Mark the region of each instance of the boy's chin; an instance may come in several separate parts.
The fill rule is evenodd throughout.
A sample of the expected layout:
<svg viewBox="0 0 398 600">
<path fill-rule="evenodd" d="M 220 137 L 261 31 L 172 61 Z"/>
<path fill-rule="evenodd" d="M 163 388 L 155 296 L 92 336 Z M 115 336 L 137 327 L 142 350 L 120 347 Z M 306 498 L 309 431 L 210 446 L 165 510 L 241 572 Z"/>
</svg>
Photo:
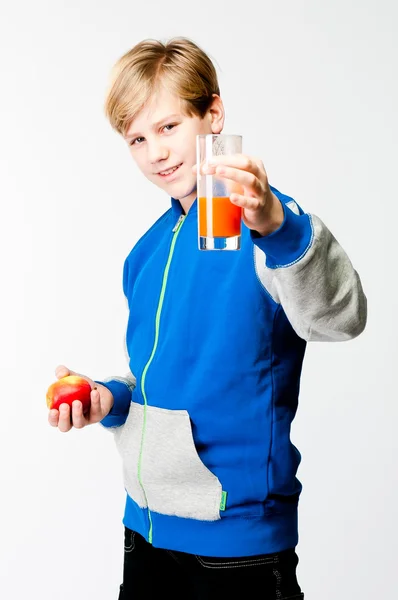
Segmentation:
<svg viewBox="0 0 398 600">
<path fill-rule="evenodd" d="M 177 200 L 183 200 L 195 194 L 196 196 L 196 184 L 193 186 L 191 185 L 187 187 L 187 185 L 184 186 L 176 184 L 173 187 L 173 183 L 169 185 L 162 188 L 168 193 L 168 195 Z"/>
</svg>

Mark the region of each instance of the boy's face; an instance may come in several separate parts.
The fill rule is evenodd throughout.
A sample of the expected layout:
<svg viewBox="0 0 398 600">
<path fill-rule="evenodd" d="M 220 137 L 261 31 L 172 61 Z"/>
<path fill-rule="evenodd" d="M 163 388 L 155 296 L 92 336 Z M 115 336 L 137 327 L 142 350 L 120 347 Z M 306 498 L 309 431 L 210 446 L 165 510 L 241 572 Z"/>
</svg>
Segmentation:
<svg viewBox="0 0 398 600">
<path fill-rule="evenodd" d="M 191 169 L 196 163 L 196 138 L 197 134 L 221 133 L 224 120 L 224 113 L 222 103 L 219 97 L 215 96 L 212 106 L 203 119 L 197 116 L 187 116 L 183 111 L 183 104 L 179 98 L 161 87 L 133 120 L 125 136 L 134 160 L 141 171 L 149 180 L 162 189 L 171 197 L 179 199 L 186 213 L 196 197 L 196 175 Z"/>
</svg>

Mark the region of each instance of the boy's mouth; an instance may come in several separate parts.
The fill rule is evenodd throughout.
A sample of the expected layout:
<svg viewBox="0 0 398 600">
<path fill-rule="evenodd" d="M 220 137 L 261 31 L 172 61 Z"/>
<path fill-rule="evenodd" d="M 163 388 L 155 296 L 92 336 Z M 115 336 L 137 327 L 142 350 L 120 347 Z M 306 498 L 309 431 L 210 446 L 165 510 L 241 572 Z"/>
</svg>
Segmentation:
<svg viewBox="0 0 398 600">
<path fill-rule="evenodd" d="M 178 164 L 178 165 L 166 170 L 158 172 L 158 175 L 162 177 L 164 179 L 170 179 L 178 170 L 181 167 L 182 163 Z"/>
</svg>

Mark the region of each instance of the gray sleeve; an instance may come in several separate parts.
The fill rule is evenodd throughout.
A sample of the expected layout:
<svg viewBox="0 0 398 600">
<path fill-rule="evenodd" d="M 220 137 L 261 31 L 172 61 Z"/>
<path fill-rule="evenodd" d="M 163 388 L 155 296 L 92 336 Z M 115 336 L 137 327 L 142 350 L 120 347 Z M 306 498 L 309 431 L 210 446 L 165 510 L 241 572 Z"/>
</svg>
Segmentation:
<svg viewBox="0 0 398 600">
<path fill-rule="evenodd" d="M 113 381 L 117 381 L 124 384 L 128 387 L 129 391 L 132 392 L 136 386 L 136 377 L 130 372 L 129 372 L 124 375 L 119 375 L 111 376 L 107 377 L 102 380 L 102 383 L 107 383 Z"/>
<path fill-rule="evenodd" d="M 128 387 L 130 392 L 132 392 L 136 386 L 136 378 L 130 370 L 123 375 L 118 375 L 108 376 L 102 380 L 104 383 L 112 381 L 117 381 L 124 384 Z M 123 341 L 123 349 L 125 360 L 128 366 L 130 360 L 127 347 L 127 339 L 125 333 Z"/>
<path fill-rule="evenodd" d="M 367 301 L 358 275 L 346 253 L 322 221 L 316 215 L 310 215 L 312 230 L 311 242 L 305 253 L 296 261 L 289 265 L 272 268 L 266 267 L 266 255 L 258 246 L 254 246 L 255 269 L 262 284 L 276 303 L 281 304 L 293 328 L 300 337 L 308 341 L 343 341 L 355 338 L 364 330 L 367 318 Z"/>
<path fill-rule="evenodd" d="M 129 411 L 131 400 L 131 396 L 133 391 L 136 386 L 136 378 L 130 370 L 122 376 L 118 375 L 106 377 L 102 381 L 96 381 L 109 389 L 113 395 L 114 401 L 113 407 L 106 417 L 104 417 L 100 422 L 105 428 L 113 429 L 123 424 L 126 420 Z M 127 360 L 128 356 L 125 337 L 124 349 Z"/>
</svg>

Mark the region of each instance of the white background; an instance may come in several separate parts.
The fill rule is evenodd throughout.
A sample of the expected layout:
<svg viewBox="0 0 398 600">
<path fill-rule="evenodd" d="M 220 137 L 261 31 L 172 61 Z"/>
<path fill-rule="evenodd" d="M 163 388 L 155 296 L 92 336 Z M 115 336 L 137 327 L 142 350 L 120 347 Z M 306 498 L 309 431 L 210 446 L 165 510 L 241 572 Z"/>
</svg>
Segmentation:
<svg viewBox="0 0 398 600">
<path fill-rule="evenodd" d="M 98 425 L 64 434 L 48 426 L 45 393 L 53 379 L 55 366 L 61 363 L 97 379 L 126 371 L 123 342 L 127 313 L 121 285 L 123 260 L 135 242 L 169 205 L 169 199 L 140 176 L 122 140 L 110 129 L 102 110 L 111 65 L 129 48 L 146 36 L 163 40 L 181 34 L 198 42 L 216 63 L 227 114 L 225 132 L 243 134 L 245 152 L 263 159 L 272 185 L 295 198 L 303 208 L 320 216 L 345 248 L 362 279 L 369 305 L 368 329 L 354 341 L 337 344 L 310 343 L 304 365 L 299 410 L 292 429 L 292 439 L 303 455 L 298 475 L 304 486 L 300 505 L 299 580 L 308 600 L 398 598 L 397 561 L 397 343 L 396 256 L 397 232 L 397 5 L 395 0 L 264 0 L 256 2 L 202 1 L 196 4 L 178 0 L 145 2 L 77 0 L 0 1 L 0 276 L 1 426 L 0 597 L 10 600 L 32 597 L 44 600 L 116 600 L 122 575 L 124 494 L 121 467 L 111 434 Z"/>
</svg>

